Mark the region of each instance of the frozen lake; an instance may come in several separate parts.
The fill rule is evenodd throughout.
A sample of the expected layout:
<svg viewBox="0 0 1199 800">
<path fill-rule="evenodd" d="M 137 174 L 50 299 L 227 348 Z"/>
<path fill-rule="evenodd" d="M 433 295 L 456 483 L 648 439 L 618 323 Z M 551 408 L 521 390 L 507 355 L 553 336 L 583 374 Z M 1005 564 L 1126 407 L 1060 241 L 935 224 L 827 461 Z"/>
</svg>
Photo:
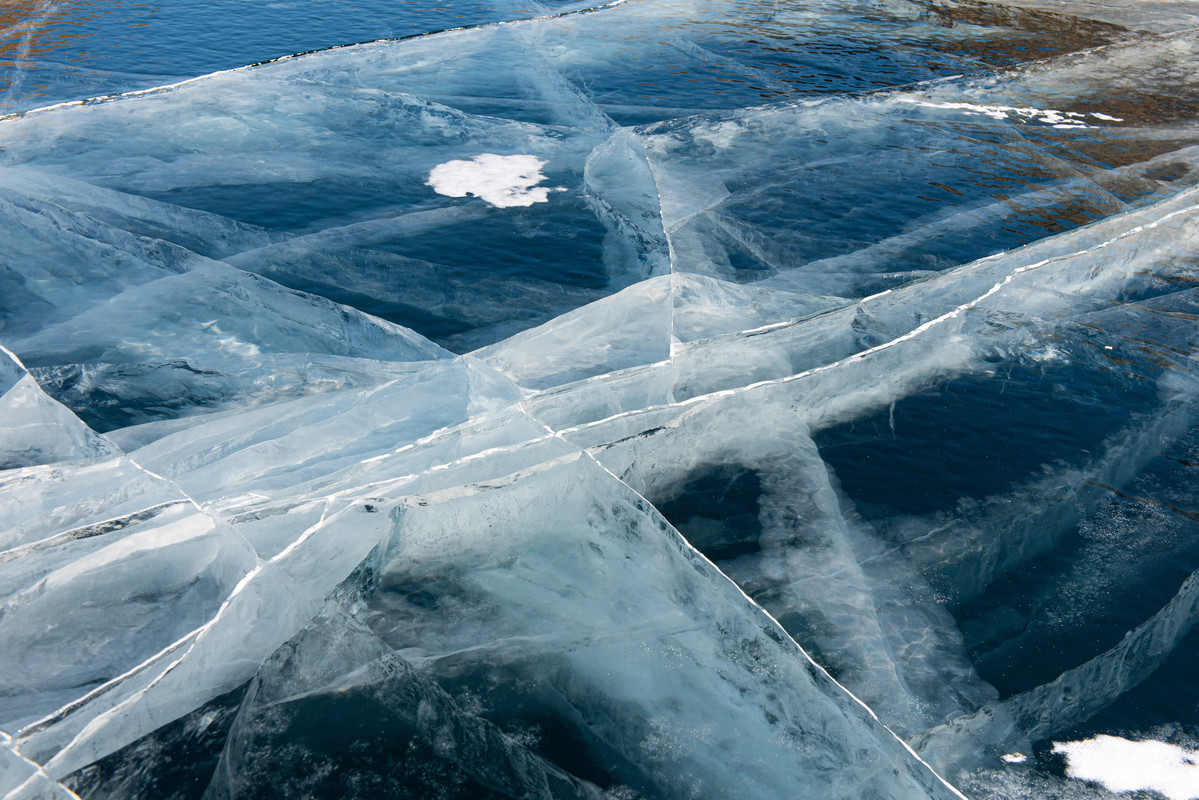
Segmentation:
<svg viewBox="0 0 1199 800">
<path fill-rule="evenodd" d="M 607 4 L 356 0 L 258 3 L 19 1 L 0 13 L 0 798 L 254 797 L 569 798 L 1109 798 L 1130 790 L 1199 799 L 1199 573 L 1199 124 L 1199 18 L 1192 2 L 624 1 Z"/>
</svg>

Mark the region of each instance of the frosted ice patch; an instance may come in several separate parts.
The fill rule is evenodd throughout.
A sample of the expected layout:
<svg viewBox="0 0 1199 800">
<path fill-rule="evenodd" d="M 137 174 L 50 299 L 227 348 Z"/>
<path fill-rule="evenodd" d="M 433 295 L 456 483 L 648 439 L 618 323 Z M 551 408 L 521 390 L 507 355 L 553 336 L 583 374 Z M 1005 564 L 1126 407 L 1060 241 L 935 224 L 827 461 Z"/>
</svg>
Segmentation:
<svg viewBox="0 0 1199 800">
<path fill-rule="evenodd" d="M 1046 362 L 1061 361 L 1068 362 L 1066 355 L 1063 351 L 1051 345 L 1041 350 L 1030 353 L 1030 357 L 1035 361 L 1043 363 Z"/>
<path fill-rule="evenodd" d="M 1017 752 L 1013 753 L 1005 754 L 1001 757 L 1004 762 L 1014 764 L 1023 763 L 1027 761 L 1027 755 Z"/>
<path fill-rule="evenodd" d="M 742 132 L 741 126 L 734 121 L 724 121 L 717 124 L 705 125 L 698 125 L 693 130 L 693 136 L 697 139 L 706 139 L 715 147 L 721 149 L 727 149 L 732 146 L 736 137 Z"/>
<path fill-rule="evenodd" d="M 434 167 L 426 183 L 437 193 L 452 197 L 476 196 L 495 207 L 525 207 L 541 202 L 547 202 L 550 188 L 536 186 L 547 178 L 539 171 L 547 162 L 532 155 L 513 155 L 507 156 L 485 153 L 468 160 L 452 160 Z M 562 187 L 555 187 L 553 191 L 564 191 Z"/>
<path fill-rule="evenodd" d="M 1187 750 L 1179 746 L 1152 740 L 1139 742 L 1108 735 L 1101 735 L 1091 739 L 1077 742 L 1055 743 L 1053 752 L 1065 754 L 1067 761 L 1067 776 L 1100 783 L 1110 791 L 1118 793 L 1145 790 L 1158 792 L 1170 800 L 1196 800 L 1199 796 L 1199 750 Z"/>
</svg>

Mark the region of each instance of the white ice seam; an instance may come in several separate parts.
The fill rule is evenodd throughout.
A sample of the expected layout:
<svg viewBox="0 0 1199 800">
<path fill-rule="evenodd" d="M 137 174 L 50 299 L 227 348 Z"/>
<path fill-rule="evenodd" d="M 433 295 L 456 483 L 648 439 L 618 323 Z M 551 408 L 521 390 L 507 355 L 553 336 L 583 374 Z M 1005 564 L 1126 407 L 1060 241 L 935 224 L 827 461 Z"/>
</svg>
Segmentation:
<svg viewBox="0 0 1199 800">
<path fill-rule="evenodd" d="M 658 404 L 622 412 L 594 421 L 562 429 L 562 433 L 572 433 L 601 425 L 619 419 L 655 411 L 684 407 L 769 386 L 786 384 L 834 369 L 861 360 L 910 340 L 932 328 L 959 316 L 995 294 L 1020 274 L 1041 268 L 1049 264 L 1085 255 L 1107 247 L 1137 233 L 1153 229 L 1175 217 L 1199 211 L 1199 203 L 1170 213 L 1155 221 L 1137 226 L 1095 246 L 1068 254 L 1053 257 L 1015 269 L 983 294 L 896 338 L 834 362 L 780 378 L 770 379 L 737 387 L 695 396 L 682 401 Z"/>
<path fill-rule="evenodd" d="M 1035 120 L 1059 128 L 1074 128 L 1087 127 L 1085 120 L 1087 114 L 1081 112 L 998 105 L 989 105 L 965 102 L 936 102 L 909 97 L 896 97 L 895 102 L 923 107 L 947 110 L 956 110 L 973 115 L 981 115 L 1000 120 L 1009 119 Z M 1113 116 L 1097 112 L 1093 112 L 1088 115 L 1095 119 L 1111 122 L 1124 122 L 1123 118 Z"/>
<path fill-rule="evenodd" d="M 538 21 L 552 20 L 579 14 L 593 13 L 624 4 L 627 0 L 614 0 L 605 4 L 551 14 L 540 15 L 513 20 L 481 23 L 477 25 L 452 28 L 404 37 L 381 39 L 334 46 L 317 50 L 285 55 L 257 63 L 213 72 L 172 83 L 137 90 L 57 103 L 7 115 L 0 116 L 0 122 L 62 108 L 96 104 L 167 91 L 221 75 L 232 74 L 322 53 L 369 45 L 409 40 L 470 30 L 506 26 Z"/>
</svg>

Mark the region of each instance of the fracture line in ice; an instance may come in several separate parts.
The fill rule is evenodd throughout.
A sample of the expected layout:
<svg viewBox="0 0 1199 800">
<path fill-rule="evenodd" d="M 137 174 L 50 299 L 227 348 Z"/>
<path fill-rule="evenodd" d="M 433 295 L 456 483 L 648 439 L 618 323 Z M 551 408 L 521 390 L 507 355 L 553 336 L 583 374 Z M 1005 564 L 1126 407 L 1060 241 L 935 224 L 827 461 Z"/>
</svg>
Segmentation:
<svg viewBox="0 0 1199 800">
<path fill-rule="evenodd" d="M 61 108 L 82 106 L 165 92 L 217 76 L 242 72 L 273 64 L 290 61 L 318 53 L 342 50 L 365 45 L 412 40 L 460 31 L 511 26 L 531 22 L 549 21 L 582 14 L 589 14 L 622 5 L 629 0 L 612 0 L 599 5 L 518 19 L 483 23 L 400 37 L 386 38 L 352 43 L 287 55 L 261 62 L 225 70 L 220 70 L 173 83 L 137 90 L 52 104 L 6 115 L 0 115 L 0 122 Z M 54 0 L 46 0 L 49 5 Z"/>
<path fill-rule="evenodd" d="M 0 779 L 13 777 L 11 771 L 15 767 L 11 764 L 2 764 L 9 758 L 16 759 L 19 767 L 31 773 L 24 782 L 6 792 L 3 798 L 12 798 L 19 797 L 22 790 L 34 787 L 42 788 L 38 784 L 50 783 L 52 797 L 59 796 L 75 800 L 81 800 L 77 794 L 62 784 L 49 777 L 40 765 L 21 754 L 16 748 L 10 735 L 0 730 L 0 748 L 11 753 L 11 757 L 0 756 Z M 0 790 L 7 788 L 0 782 Z"/>
<path fill-rule="evenodd" d="M 882 721 L 870 706 L 839 682 L 821 665 L 811 657 L 803 647 L 799 645 L 778 620 L 704 554 L 672 526 L 668 529 L 678 541 L 697 558 L 734 587 L 736 591 L 746 602 L 767 619 L 770 623 L 801 655 L 809 665 L 817 670 L 830 682 L 862 708 L 916 760 L 922 765 L 943 785 L 961 800 L 968 800 L 965 796 L 926 761 L 901 737 Z M 643 501 L 647 507 L 653 507 L 652 503 L 608 468 L 589 450 L 570 443 L 564 436 L 564 432 L 554 430 L 542 422 L 550 437 L 559 439 L 585 457 L 611 478 Z"/>
<path fill-rule="evenodd" d="M 492 448 L 482 453 L 473 453 L 443 464 L 436 464 L 420 472 L 371 484 L 360 484 L 351 492 L 342 492 L 327 497 L 320 521 L 308 528 L 281 552 L 266 562 L 261 562 L 242 578 L 211 619 L 143 662 L 71 703 L 22 729 L 18 735 L 22 741 L 45 731 L 137 675 L 158 666 L 166 659 L 171 659 L 149 682 L 113 707 L 92 717 L 69 742 L 58 748 L 56 755 L 46 762 L 46 770 L 72 772 L 72 749 L 83 746 L 103 729 L 105 724 L 133 706 L 185 662 L 228 612 L 235 600 L 241 595 L 269 568 L 281 564 L 334 519 L 343 515 L 357 506 L 357 502 L 343 502 L 335 512 L 333 500 L 356 494 L 358 501 L 370 498 L 371 491 L 388 486 L 395 487 L 407 485 L 424 475 L 432 475 L 450 468 L 502 452 L 529 446 L 554 437 L 546 436 L 541 439 L 529 440 L 504 448 Z M 446 428 L 429 435 L 426 440 L 435 439 L 453 428 Z M 397 452 L 419 447 L 419 442 L 400 448 Z"/>
<path fill-rule="evenodd" d="M 355 483 L 351 488 L 334 492 L 327 497 L 330 502 L 350 497 L 354 498 L 351 503 L 367 499 L 376 494 L 413 485 L 420 478 L 455 469 L 471 462 L 528 449 L 552 440 L 563 441 L 573 452 L 579 449 L 525 410 L 521 401 L 516 404 L 519 414 L 549 432 L 544 436 L 527 438 L 513 444 L 491 447 L 461 456 L 451 460 L 434 464 L 422 470 L 382 479 Z M 415 442 L 409 443 L 393 451 L 362 460 L 359 465 L 381 464 L 407 452 L 411 452 L 450 436 L 458 435 L 474 421 L 464 423 L 440 429 Z"/>
<path fill-rule="evenodd" d="M 780 622 L 750 596 L 734 581 L 676 530 L 670 528 L 674 533 L 692 553 L 731 584 L 743 598 L 770 622 L 795 648 L 807 662 L 863 709 L 882 727 L 916 760 L 921 764 L 942 784 L 961 800 L 968 799 L 901 737 L 882 721 L 871 707 L 834 678 L 825 668 L 811 657 L 787 632 Z M 628 486 L 599 462 L 591 453 L 584 451 L 602 469 L 623 485 Z"/>
<path fill-rule="evenodd" d="M 593 116 L 593 123 L 600 126 L 613 129 L 620 127 L 615 121 L 595 100 L 588 92 L 566 76 L 560 70 L 542 51 L 538 37 L 541 31 L 540 26 L 523 25 L 512 27 L 524 46 L 523 54 L 528 58 L 536 61 L 542 70 L 542 74 L 549 77 L 555 89 L 574 99 Z M 618 5 L 612 2 L 611 6 Z"/>
<path fill-rule="evenodd" d="M 189 498 L 152 505 L 133 513 L 107 519 L 63 531 L 49 537 L 5 550 L 0 550 L 0 562 L 20 557 L 26 553 L 55 546 L 71 541 L 86 538 L 123 527 L 133 521 L 141 522 L 152 518 L 168 508 L 182 504 L 196 504 Z"/>
<path fill-rule="evenodd" d="M 733 388 L 693 396 L 681 401 L 657 404 L 621 412 L 596 420 L 560 429 L 562 433 L 575 432 L 602 425 L 614 420 L 665 409 L 681 408 L 723 397 L 727 397 L 771 386 L 787 384 L 867 359 L 876 354 L 889 350 L 963 314 L 998 293 L 1018 276 L 1052 264 L 1086 255 L 1106 248 L 1134 235 L 1154 229 L 1179 216 L 1193 215 L 1199 211 L 1198 203 L 1168 213 L 1159 219 L 1136 226 L 1091 247 L 1063 255 L 1058 255 L 1016 268 L 982 294 L 922 324 L 902 335 L 839 360 L 783 377 L 761 381 Z M 894 290 L 888 289 L 851 305 L 860 306 L 876 298 L 889 294 Z M 793 321 L 762 327 L 762 332 L 794 326 Z M 1009 254 L 999 253 L 974 262 L 979 264 L 998 259 Z M 553 391 L 541 389 L 536 395 Z M 1187 194 L 1193 194 L 1198 190 L 1188 190 Z"/>
<path fill-rule="evenodd" d="M 1114 192 L 1103 185 L 1113 178 L 1119 181 L 1140 178 L 1144 172 L 1176 165 L 1180 159 L 1189 166 L 1188 174 L 1176 182 L 1194 181 L 1192 177 L 1199 168 L 1199 147 L 1190 147 L 1172 151 L 1141 162 L 1067 179 L 1051 186 L 1031 190 L 1005 199 L 967 208 L 955 207 L 949 215 L 936 215 L 918 227 L 845 254 L 817 260 L 760 281 L 758 285 L 788 291 L 802 291 L 808 272 L 837 271 L 867 272 L 890 257 L 899 257 L 906 249 L 945 235 L 963 233 L 981 224 L 993 223 L 1011 215 L 1014 203 L 1024 207 L 1046 207 L 1085 192 L 1104 191 L 1102 198 L 1125 204 Z M 865 302 L 879 295 L 875 294 L 858 302 Z M 777 326 L 785 326 L 788 321 L 781 321 Z M 863 263 L 869 266 L 864 271 Z"/>
</svg>

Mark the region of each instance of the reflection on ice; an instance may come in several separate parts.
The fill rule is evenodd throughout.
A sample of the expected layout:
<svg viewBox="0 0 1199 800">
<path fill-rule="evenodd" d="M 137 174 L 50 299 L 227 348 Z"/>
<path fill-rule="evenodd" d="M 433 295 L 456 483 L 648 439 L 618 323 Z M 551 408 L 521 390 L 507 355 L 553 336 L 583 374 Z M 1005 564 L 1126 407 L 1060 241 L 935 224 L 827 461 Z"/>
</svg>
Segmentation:
<svg viewBox="0 0 1199 800">
<path fill-rule="evenodd" d="M 1199 316 L 1199 168 L 1194 43 L 1173 2 L 1153 3 L 1141 34 L 1119 26 L 1137 14 L 1126 2 L 1039 12 L 1035 5 L 818 2 L 799 10 L 751 1 L 644 0 L 298 56 L 109 100 L 65 105 L 0 120 L 0 704 L 0 797 L 398 796 L 464 798 L 925 798 L 1046 796 L 1089 770 L 1077 760 L 1116 734 L 1199 724 L 1184 695 L 1128 712 L 1128 698 L 1192 691 L 1170 677 L 1193 655 L 1199 576 L 1195 488 L 1199 411 L 1194 325 Z M 1136 787 L 1190 798 L 1185 769 L 1176 783 L 1136 781 Z"/>
</svg>

